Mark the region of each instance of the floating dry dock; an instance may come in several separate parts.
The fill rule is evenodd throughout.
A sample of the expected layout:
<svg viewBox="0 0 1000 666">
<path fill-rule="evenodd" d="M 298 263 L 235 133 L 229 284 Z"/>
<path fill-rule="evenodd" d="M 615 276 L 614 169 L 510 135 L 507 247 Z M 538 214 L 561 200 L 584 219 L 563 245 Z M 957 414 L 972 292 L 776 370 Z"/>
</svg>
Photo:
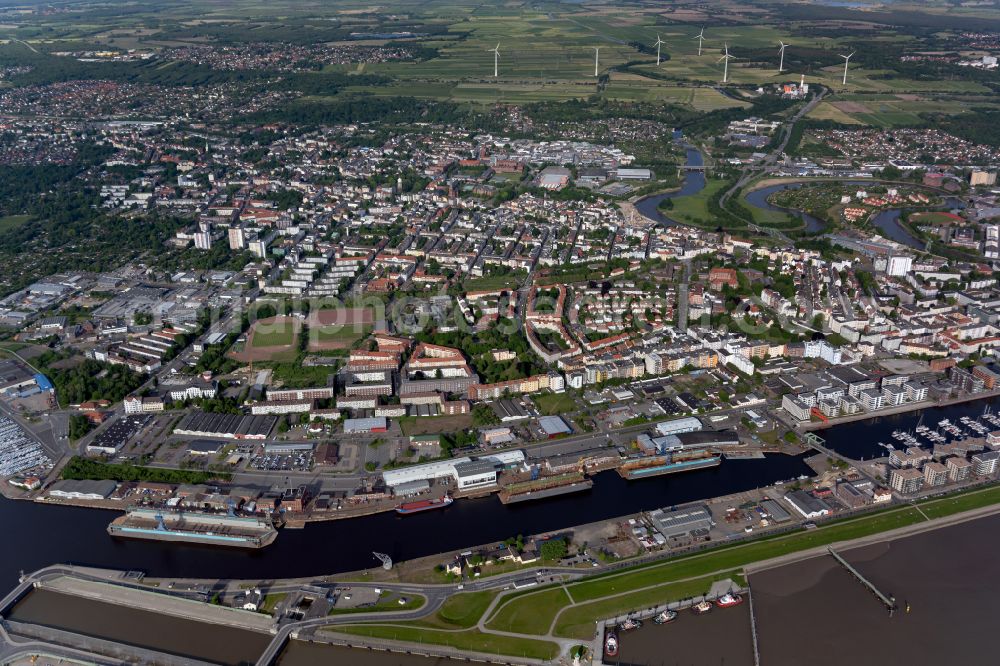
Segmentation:
<svg viewBox="0 0 1000 666">
<path fill-rule="evenodd" d="M 510 484 L 501 489 L 499 496 L 502 503 L 508 504 L 535 499 L 539 499 L 588 490 L 593 486 L 593 481 L 587 478 L 581 473 L 568 473 L 555 476 L 546 477 Z"/>
<path fill-rule="evenodd" d="M 114 520 L 107 529 L 112 536 L 160 541 L 184 542 L 241 548 L 258 549 L 271 544 L 277 536 L 277 531 L 269 519 L 187 511 L 174 512 L 152 508 L 130 508 L 124 515 Z"/>
<path fill-rule="evenodd" d="M 694 452 L 684 452 L 655 456 L 644 457 L 632 459 L 622 464 L 618 469 L 619 474 L 625 479 L 636 479 L 720 465 L 721 459 L 720 455 L 706 451 L 696 451 Z"/>
</svg>

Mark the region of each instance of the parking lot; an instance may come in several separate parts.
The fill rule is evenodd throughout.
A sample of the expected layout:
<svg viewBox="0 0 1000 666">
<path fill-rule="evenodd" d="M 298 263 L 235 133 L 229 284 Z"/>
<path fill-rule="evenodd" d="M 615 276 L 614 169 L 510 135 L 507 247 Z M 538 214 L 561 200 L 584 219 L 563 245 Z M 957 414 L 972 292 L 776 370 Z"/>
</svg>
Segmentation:
<svg viewBox="0 0 1000 666">
<path fill-rule="evenodd" d="M 262 471 L 310 471 L 314 464 L 314 453 L 310 452 L 279 454 L 255 454 L 249 457 L 247 468 Z"/>
</svg>

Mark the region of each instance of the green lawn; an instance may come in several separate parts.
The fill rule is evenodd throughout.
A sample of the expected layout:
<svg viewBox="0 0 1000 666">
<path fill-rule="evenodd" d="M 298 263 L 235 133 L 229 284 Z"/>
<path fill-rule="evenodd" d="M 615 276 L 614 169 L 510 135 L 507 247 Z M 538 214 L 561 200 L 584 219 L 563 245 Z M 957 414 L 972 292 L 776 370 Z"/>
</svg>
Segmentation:
<svg viewBox="0 0 1000 666">
<path fill-rule="evenodd" d="M 265 595 L 259 608 L 260 612 L 268 614 L 273 614 L 275 608 L 287 595 L 287 593 L 274 593 Z"/>
<path fill-rule="evenodd" d="M 445 625 L 453 627 L 470 628 L 476 624 L 497 594 L 497 590 L 484 590 L 484 591 L 455 594 L 448 598 L 437 613 L 437 619 Z"/>
<path fill-rule="evenodd" d="M 566 393 L 548 393 L 531 397 L 543 415 L 559 415 L 569 413 L 577 410 L 578 406 L 574 398 L 570 395 Z"/>
<path fill-rule="evenodd" d="M 485 653 L 513 655 L 542 660 L 552 660 L 560 654 L 558 645 L 551 642 L 525 638 L 511 637 L 482 633 L 477 630 L 451 631 L 441 631 L 419 627 L 396 625 L 354 625 L 326 627 L 328 630 L 356 635 L 418 643 L 448 646 L 465 651 L 472 651 Z"/>
<path fill-rule="evenodd" d="M 251 338 L 251 347 L 259 347 L 290 346 L 295 342 L 295 330 L 294 325 L 290 322 L 278 325 L 272 324 L 262 325 L 253 331 Z"/>
<path fill-rule="evenodd" d="M 987 506 L 1000 502 L 1000 486 L 992 486 L 984 489 L 975 490 L 952 496 L 924 501 L 917 503 L 921 510 L 927 517 L 932 519 Z"/>
<path fill-rule="evenodd" d="M 544 635 L 548 633 L 553 619 L 550 609 L 563 607 L 571 600 L 562 586 L 557 586 L 520 597 L 500 607 L 487 624 L 490 629 L 534 635 Z"/>
</svg>

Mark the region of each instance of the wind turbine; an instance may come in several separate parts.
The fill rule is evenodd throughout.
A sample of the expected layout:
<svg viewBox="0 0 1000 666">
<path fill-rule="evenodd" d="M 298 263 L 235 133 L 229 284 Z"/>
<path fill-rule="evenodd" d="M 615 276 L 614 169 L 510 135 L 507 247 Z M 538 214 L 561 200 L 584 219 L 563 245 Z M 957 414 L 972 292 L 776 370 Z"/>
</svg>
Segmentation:
<svg viewBox="0 0 1000 666">
<path fill-rule="evenodd" d="M 660 64 L 661 58 L 660 51 L 661 45 L 665 43 L 661 39 L 659 34 L 657 34 L 657 39 L 655 45 L 657 48 L 657 68 Z"/>
<path fill-rule="evenodd" d="M 693 39 L 697 39 L 699 42 L 698 52 L 698 56 L 702 56 L 702 45 L 704 38 L 704 26 L 698 35 Z"/>
<path fill-rule="evenodd" d="M 726 43 L 724 55 L 719 59 L 720 62 L 723 61 L 725 62 L 724 71 L 724 77 L 722 83 L 724 84 L 728 82 L 728 63 L 730 59 L 734 58 L 734 56 L 731 56 L 728 51 L 728 43 Z"/>
<path fill-rule="evenodd" d="M 491 50 L 486 51 L 494 54 L 494 78 L 498 78 L 498 69 L 499 49 L 500 43 L 498 43 L 496 47 Z"/>
<path fill-rule="evenodd" d="M 780 47 L 779 49 L 780 57 L 779 70 L 779 74 L 783 72 L 783 65 L 785 50 L 788 45 L 783 42 L 784 41 L 779 40 Z"/>
<path fill-rule="evenodd" d="M 597 77 L 599 76 L 599 55 L 600 47 L 593 47 L 595 51 L 595 61 L 594 76 Z"/>
<path fill-rule="evenodd" d="M 842 84 L 846 86 L 847 77 L 849 60 L 857 52 L 852 52 L 848 55 L 842 55 L 838 56 L 845 60 L 845 64 Z"/>
</svg>

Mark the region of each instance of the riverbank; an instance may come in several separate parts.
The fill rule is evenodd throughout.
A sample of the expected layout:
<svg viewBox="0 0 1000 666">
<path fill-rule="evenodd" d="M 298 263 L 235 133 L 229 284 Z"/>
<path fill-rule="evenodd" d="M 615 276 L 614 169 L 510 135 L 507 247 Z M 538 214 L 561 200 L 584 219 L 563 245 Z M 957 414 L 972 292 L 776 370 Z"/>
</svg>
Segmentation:
<svg viewBox="0 0 1000 666">
<path fill-rule="evenodd" d="M 829 429 L 841 425 L 878 418 L 885 416 L 891 416 L 935 408 L 945 408 L 950 406 L 983 400 L 989 400 L 1000 397 L 1000 389 L 996 391 L 965 395 L 938 401 L 924 401 L 917 403 L 910 403 L 896 407 L 887 408 L 873 412 L 865 412 L 832 418 L 825 422 L 821 420 L 813 421 L 796 426 L 796 430 L 806 432 Z"/>
</svg>

